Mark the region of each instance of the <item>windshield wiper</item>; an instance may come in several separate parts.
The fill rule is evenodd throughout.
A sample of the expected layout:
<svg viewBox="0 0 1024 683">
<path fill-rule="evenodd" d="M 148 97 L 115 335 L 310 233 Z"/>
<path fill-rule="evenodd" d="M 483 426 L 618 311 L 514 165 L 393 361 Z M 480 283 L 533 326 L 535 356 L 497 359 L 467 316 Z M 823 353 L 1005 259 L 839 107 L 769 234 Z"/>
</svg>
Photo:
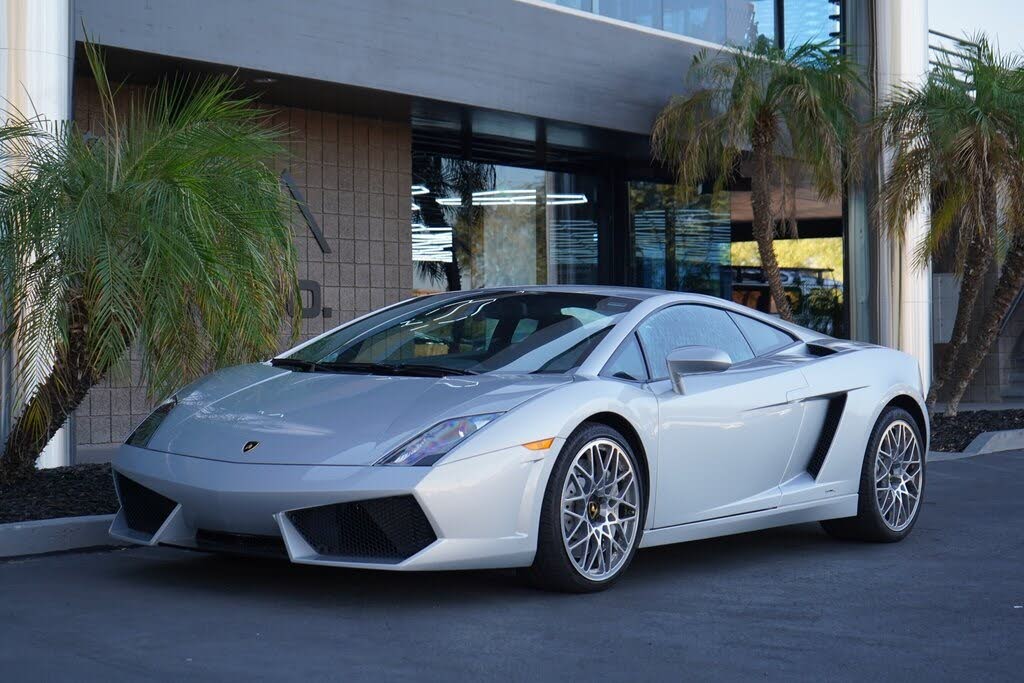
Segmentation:
<svg viewBox="0 0 1024 683">
<path fill-rule="evenodd" d="M 454 375 L 463 376 L 480 374 L 479 372 L 467 369 L 453 368 L 439 365 L 411 363 L 399 364 L 391 366 L 396 373 L 407 374 L 419 372 L 423 372 L 444 376 Z"/>
<path fill-rule="evenodd" d="M 389 375 L 442 377 L 453 375 L 475 375 L 481 373 L 471 370 L 453 368 L 437 365 L 412 363 L 402 364 L 392 364 L 368 362 L 341 362 L 337 361 L 324 363 L 290 358 L 275 358 L 270 361 L 274 366 L 310 372 L 344 372 Z"/>
<path fill-rule="evenodd" d="M 316 362 L 306 360 L 284 357 L 272 358 L 270 362 L 272 366 L 281 367 L 300 370 L 308 372 L 315 372 L 319 367 Z"/>
<path fill-rule="evenodd" d="M 470 370 L 458 369 L 437 365 L 412 363 L 402 364 L 393 364 L 366 362 L 332 362 L 317 364 L 315 370 L 341 372 L 360 372 L 374 374 L 410 376 L 421 376 L 440 377 L 454 375 L 474 375 L 480 373 Z"/>
<path fill-rule="evenodd" d="M 352 362 L 335 361 L 331 362 L 317 364 L 317 370 L 323 370 L 335 372 L 349 372 L 375 374 L 384 374 L 391 375 L 395 374 L 393 366 L 385 364 L 369 362 Z"/>
</svg>

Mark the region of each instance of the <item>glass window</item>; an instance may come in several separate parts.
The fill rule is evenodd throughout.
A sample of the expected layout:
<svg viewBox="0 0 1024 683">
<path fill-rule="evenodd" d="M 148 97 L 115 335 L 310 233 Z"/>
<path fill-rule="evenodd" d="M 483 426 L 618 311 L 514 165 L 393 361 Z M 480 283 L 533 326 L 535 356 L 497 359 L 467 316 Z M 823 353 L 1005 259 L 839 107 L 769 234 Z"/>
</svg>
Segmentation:
<svg viewBox="0 0 1024 683">
<path fill-rule="evenodd" d="M 355 371 L 393 371 L 397 366 L 409 372 L 419 368 L 435 373 L 439 370 L 473 374 L 492 371 L 530 373 L 564 372 L 579 366 L 608 331 L 635 303 L 633 299 L 564 292 L 495 293 L 490 292 L 452 298 L 420 300 L 413 310 L 406 306 L 381 312 L 340 330 L 293 354 L 290 358 L 315 362 L 326 370 Z"/>
<path fill-rule="evenodd" d="M 775 0 L 752 0 L 749 4 L 753 12 L 748 29 L 748 42 L 751 46 L 758 40 L 763 39 L 773 43 L 777 43 L 775 7 Z"/>
<path fill-rule="evenodd" d="M 631 182 L 629 186 L 630 222 L 632 253 L 629 281 L 635 286 L 702 293 L 725 298 L 730 296 L 731 221 L 728 194 L 723 192 L 720 196 L 701 195 L 692 201 L 686 201 L 678 186 L 648 182 Z"/>
<path fill-rule="evenodd" d="M 542 284 L 597 284 L 598 274 L 598 179 L 588 176 L 475 162 L 416 152 L 413 156 L 412 257 L 414 264 L 414 290 L 420 293 L 452 291 L 491 286 Z"/>
<path fill-rule="evenodd" d="M 774 42 L 775 15 L 774 0 L 554 0 L 555 4 L 590 12 L 640 25 L 646 26 L 722 44 L 751 45 L 761 35 Z"/>
<path fill-rule="evenodd" d="M 772 202 L 779 212 L 774 248 L 780 270 L 780 277 L 797 324 L 834 336 L 844 336 L 846 325 L 844 302 L 844 249 L 842 203 L 838 198 L 823 200 L 814 188 L 811 172 L 805 167 L 793 165 L 786 169 L 786 178 L 774 188 Z M 732 226 L 731 264 L 732 300 L 765 313 L 778 314 L 761 265 L 759 250 L 753 238 L 752 226 L 753 214 L 749 191 L 736 189 L 730 193 Z"/>
<path fill-rule="evenodd" d="M 787 47 L 796 46 L 808 41 L 820 42 L 832 40 L 838 44 L 839 22 L 838 24 L 839 6 L 831 0 L 784 0 L 783 10 L 784 28 L 784 38 Z"/>
<path fill-rule="evenodd" d="M 794 341 L 793 337 L 777 328 L 744 315 L 729 313 L 742 332 L 753 351 L 758 356 L 766 354 L 790 344 Z"/>
<path fill-rule="evenodd" d="M 631 334 L 618 349 L 601 374 L 606 376 L 635 381 L 645 381 L 649 378 L 644 359 L 636 334 Z"/>
<path fill-rule="evenodd" d="M 647 357 L 651 363 L 651 374 L 657 379 L 668 377 L 667 357 L 670 352 L 679 347 L 696 345 L 716 348 L 727 352 L 734 364 L 754 357 L 750 347 L 727 312 L 710 306 L 692 305 L 676 305 L 654 313 L 639 326 L 637 331 Z"/>
<path fill-rule="evenodd" d="M 661 0 L 593 0 L 593 11 L 601 15 L 645 26 L 659 28 L 661 27 Z"/>
</svg>

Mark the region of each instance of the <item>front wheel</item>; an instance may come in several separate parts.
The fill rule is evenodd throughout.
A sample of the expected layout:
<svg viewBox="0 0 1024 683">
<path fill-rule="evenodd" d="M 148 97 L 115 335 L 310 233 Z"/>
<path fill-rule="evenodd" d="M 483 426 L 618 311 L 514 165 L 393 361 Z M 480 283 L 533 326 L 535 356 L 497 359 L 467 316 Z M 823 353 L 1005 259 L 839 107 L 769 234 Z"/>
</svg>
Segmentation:
<svg viewBox="0 0 1024 683">
<path fill-rule="evenodd" d="M 642 537 L 645 505 L 644 490 L 636 457 L 625 438 L 616 430 L 603 424 L 585 423 L 567 440 L 558 457 L 545 491 L 538 533 L 538 545 L 534 565 L 522 571 L 530 581 L 541 588 L 580 593 L 607 589 L 626 569 L 632 560 Z"/>
<path fill-rule="evenodd" d="M 906 410 L 891 406 L 883 412 L 873 430 L 865 455 L 861 476 L 857 517 L 824 521 L 821 525 L 829 534 L 839 538 L 879 542 L 893 542 L 901 540 L 908 535 L 916 522 L 922 503 L 925 479 L 925 456 L 921 445 L 923 441 L 915 420 Z"/>
</svg>

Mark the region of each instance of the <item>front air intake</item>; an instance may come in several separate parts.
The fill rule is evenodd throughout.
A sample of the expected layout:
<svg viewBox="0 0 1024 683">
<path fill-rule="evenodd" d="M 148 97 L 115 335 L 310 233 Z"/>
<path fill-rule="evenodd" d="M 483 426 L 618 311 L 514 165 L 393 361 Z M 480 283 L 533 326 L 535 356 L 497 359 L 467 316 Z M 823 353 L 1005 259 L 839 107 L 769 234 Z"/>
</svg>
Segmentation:
<svg viewBox="0 0 1024 683">
<path fill-rule="evenodd" d="M 363 562 L 398 563 L 415 554 L 438 539 L 422 509 L 412 495 L 399 496 L 328 505 L 288 512 L 286 516 L 304 540 L 320 555 Z"/>
<path fill-rule="evenodd" d="M 287 550 L 281 537 L 235 533 L 204 529 L 199 529 L 196 533 L 195 540 L 197 549 L 206 551 L 246 555 L 270 557 L 287 557 Z"/>
<path fill-rule="evenodd" d="M 132 530 L 152 536 L 157 532 L 177 505 L 174 501 L 132 480 L 119 473 L 115 472 L 116 489 L 123 512 L 126 525 Z"/>
</svg>

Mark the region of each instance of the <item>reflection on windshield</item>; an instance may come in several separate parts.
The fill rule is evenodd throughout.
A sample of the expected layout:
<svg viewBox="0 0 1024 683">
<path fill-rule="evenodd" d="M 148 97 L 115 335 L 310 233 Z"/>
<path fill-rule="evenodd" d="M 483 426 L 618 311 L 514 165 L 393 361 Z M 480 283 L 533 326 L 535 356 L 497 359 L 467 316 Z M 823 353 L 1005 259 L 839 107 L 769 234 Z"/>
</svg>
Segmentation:
<svg viewBox="0 0 1024 683">
<path fill-rule="evenodd" d="M 567 292 L 498 292 L 457 297 L 432 297 L 416 300 L 358 321 L 297 351 L 288 358 L 291 366 L 317 370 L 335 369 L 393 374 L 414 374 L 420 369 L 425 374 L 473 374 L 485 372 L 563 373 L 578 367 L 619 319 L 636 304 L 633 299 Z"/>
</svg>

